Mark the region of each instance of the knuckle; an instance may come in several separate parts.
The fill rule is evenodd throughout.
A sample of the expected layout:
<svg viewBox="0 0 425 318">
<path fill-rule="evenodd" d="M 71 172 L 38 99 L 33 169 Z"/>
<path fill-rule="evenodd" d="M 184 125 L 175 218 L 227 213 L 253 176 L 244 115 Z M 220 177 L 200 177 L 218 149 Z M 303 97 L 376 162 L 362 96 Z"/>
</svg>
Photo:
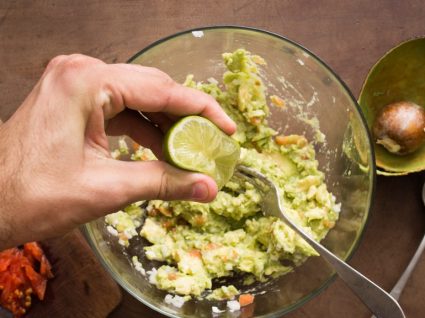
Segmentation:
<svg viewBox="0 0 425 318">
<path fill-rule="evenodd" d="M 75 79 L 88 75 L 87 69 L 92 65 L 95 60 L 83 55 L 79 54 L 72 54 L 70 55 L 61 55 L 54 58 L 50 61 L 47 67 L 46 71 L 54 85 L 59 85 L 63 88 L 67 90 L 77 88 L 82 82 Z"/>
<path fill-rule="evenodd" d="M 69 55 L 68 56 L 69 60 L 85 60 L 89 58 L 88 56 L 78 53 L 73 53 Z"/>
<path fill-rule="evenodd" d="M 67 70 L 75 68 L 85 64 L 84 62 L 86 61 L 87 57 L 83 55 L 79 54 L 73 54 L 69 55 L 59 55 L 51 59 L 47 66 L 47 70 L 53 70 L 51 69 L 60 70 Z"/>
<path fill-rule="evenodd" d="M 67 56 L 61 64 L 61 69 L 62 73 L 67 73 L 71 72 L 80 71 L 81 69 L 82 68 L 87 66 L 88 65 L 88 61 L 86 57 L 82 55 L 78 54 L 74 54 Z"/>
<path fill-rule="evenodd" d="M 56 67 L 66 59 L 68 57 L 65 55 L 58 55 L 51 59 L 48 64 L 46 70 L 51 70 L 51 69 Z"/>
</svg>

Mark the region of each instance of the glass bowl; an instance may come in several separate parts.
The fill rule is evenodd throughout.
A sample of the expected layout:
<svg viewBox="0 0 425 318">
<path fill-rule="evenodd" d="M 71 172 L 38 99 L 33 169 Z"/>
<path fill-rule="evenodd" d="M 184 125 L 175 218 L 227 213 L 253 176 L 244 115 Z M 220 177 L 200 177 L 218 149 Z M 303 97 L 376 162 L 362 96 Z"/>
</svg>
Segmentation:
<svg viewBox="0 0 425 318">
<path fill-rule="evenodd" d="M 272 127 L 283 133 L 303 134 L 312 141 L 319 131 L 314 118 L 318 119 L 320 130 L 326 137 L 326 142 L 314 144 L 320 169 L 325 172 L 328 188 L 342 204 L 340 219 L 322 243 L 340 258 L 346 260 L 353 254 L 366 224 L 374 191 L 375 178 L 374 153 L 367 127 L 355 99 L 344 84 L 328 66 L 305 48 L 281 36 L 261 30 L 232 26 L 228 27 L 208 27 L 182 32 L 155 42 L 132 57 L 129 62 L 160 68 L 178 82 L 183 82 L 187 74 L 194 74 L 196 80 L 221 79 L 224 69 L 221 56 L 223 52 L 231 52 L 238 48 L 244 48 L 263 57 L 268 64 L 262 68 L 261 75 L 267 86 L 269 95 L 275 94 L 284 99 L 286 105 L 284 109 L 273 107 L 269 121 Z M 211 306 L 224 306 L 215 301 L 191 300 L 179 309 L 163 302 L 166 292 L 159 290 L 132 267 L 131 256 L 138 255 L 147 269 L 151 265 L 143 256 L 143 244 L 136 244 L 128 250 L 117 243 L 117 238 L 109 235 L 103 217 L 84 226 L 83 231 L 89 243 L 107 270 L 123 288 L 144 304 L 169 317 L 213 317 Z M 330 283 L 334 275 L 333 269 L 321 257 L 312 257 L 291 273 L 264 284 L 257 284 L 256 291 L 266 291 L 256 296 L 254 303 L 237 312 L 220 314 L 224 317 L 278 317 L 293 310 L 314 297 Z M 110 139 L 112 149 L 116 140 Z"/>
</svg>

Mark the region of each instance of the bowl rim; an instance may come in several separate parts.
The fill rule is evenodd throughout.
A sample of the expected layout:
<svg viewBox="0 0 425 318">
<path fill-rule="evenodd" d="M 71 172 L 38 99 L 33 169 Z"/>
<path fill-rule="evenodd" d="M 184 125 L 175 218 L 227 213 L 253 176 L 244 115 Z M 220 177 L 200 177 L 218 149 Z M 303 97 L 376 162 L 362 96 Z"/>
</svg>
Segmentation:
<svg viewBox="0 0 425 318">
<path fill-rule="evenodd" d="M 369 169 L 373 170 L 372 171 L 368 205 L 366 210 L 367 214 L 363 225 L 359 232 L 357 239 L 348 254 L 344 261 L 346 262 L 350 260 L 358 248 L 366 230 L 370 217 L 370 213 L 374 203 L 376 186 L 376 166 L 375 153 L 369 129 L 358 102 L 344 81 L 320 58 L 302 45 L 279 34 L 259 28 L 239 25 L 213 25 L 209 26 L 205 26 L 188 29 L 163 37 L 149 44 L 128 59 L 126 63 L 130 63 L 151 49 L 167 41 L 195 31 L 224 30 L 229 29 L 250 31 L 267 35 L 289 43 L 297 47 L 310 55 L 329 72 L 330 72 L 343 88 L 352 102 L 366 131 L 367 139 L 369 145 L 371 161 Z M 113 271 L 103 258 L 92 240 L 91 230 L 89 222 L 82 227 L 83 233 L 92 249 L 95 253 L 103 266 L 126 292 L 130 294 L 145 305 L 159 313 L 169 317 L 176 318 L 182 317 L 169 312 L 165 311 L 140 297 Z M 256 317 L 260 318 L 279 317 L 295 310 L 314 298 L 327 288 L 336 279 L 337 275 L 334 271 L 331 276 L 319 287 L 293 304 L 283 309 L 278 310 L 272 313 Z"/>
</svg>

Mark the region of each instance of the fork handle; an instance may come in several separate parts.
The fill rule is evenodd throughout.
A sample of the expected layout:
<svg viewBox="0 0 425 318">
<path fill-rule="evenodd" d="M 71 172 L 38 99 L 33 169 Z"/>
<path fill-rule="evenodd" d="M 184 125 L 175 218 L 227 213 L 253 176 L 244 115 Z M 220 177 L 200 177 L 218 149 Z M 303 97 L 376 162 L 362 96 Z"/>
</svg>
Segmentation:
<svg viewBox="0 0 425 318">
<path fill-rule="evenodd" d="M 393 288 L 390 293 L 394 298 L 398 300 L 399 299 L 404 288 L 406 284 L 421 256 L 424 250 L 425 246 L 425 234 L 415 253 L 402 275 L 399 279 L 396 284 Z M 370 317 L 373 318 L 377 318 L 374 316 Z"/>
<path fill-rule="evenodd" d="M 398 281 L 390 293 L 394 298 L 398 300 L 412 272 L 419 260 L 422 254 L 425 247 L 425 236 L 424 236 L 416 251 L 414 255 L 410 261 L 407 267 Z"/>
<path fill-rule="evenodd" d="M 383 318 L 405 318 L 405 316 L 402 309 L 396 300 L 388 293 L 370 280 L 362 274 L 340 259 L 320 244 L 319 244 L 303 231 L 299 229 L 288 219 L 286 223 L 306 241 L 325 259 L 330 263 L 338 274 L 343 280 L 362 301 L 372 312 L 376 317 Z"/>
</svg>

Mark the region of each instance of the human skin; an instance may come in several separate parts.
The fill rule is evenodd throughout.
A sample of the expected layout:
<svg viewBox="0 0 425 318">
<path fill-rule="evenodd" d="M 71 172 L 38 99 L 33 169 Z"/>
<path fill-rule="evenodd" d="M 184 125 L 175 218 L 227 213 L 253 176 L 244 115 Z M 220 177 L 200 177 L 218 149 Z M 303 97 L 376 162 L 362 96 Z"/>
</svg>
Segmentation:
<svg viewBox="0 0 425 318">
<path fill-rule="evenodd" d="M 12 117 L 0 127 L 0 249 L 18 245 L 28 241 L 39 240 L 63 234 L 77 226 L 117 210 L 135 201 L 146 199 L 212 201 L 217 193 L 217 187 L 213 179 L 203 174 L 187 172 L 175 168 L 162 161 L 138 162 L 125 162 L 111 159 L 107 135 L 128 135 L 142 145 L 151 148 L 161 160 L 163 132 L 180 116 L 196 114 L 206 117 L 228 134 L 232 134 L 236 128 L 235 124 L 222 110 L 215 100 L 207 94 L 177 84 L 166 74 L 154 68 L 125 64 L 107 64 L 97 59 L 82 55 L 75 54 L 55 57 L 48 65 L 40 80 Z M 143 112 L 150 121 L 143 118 L 136 110 Z"/>
</svg>

